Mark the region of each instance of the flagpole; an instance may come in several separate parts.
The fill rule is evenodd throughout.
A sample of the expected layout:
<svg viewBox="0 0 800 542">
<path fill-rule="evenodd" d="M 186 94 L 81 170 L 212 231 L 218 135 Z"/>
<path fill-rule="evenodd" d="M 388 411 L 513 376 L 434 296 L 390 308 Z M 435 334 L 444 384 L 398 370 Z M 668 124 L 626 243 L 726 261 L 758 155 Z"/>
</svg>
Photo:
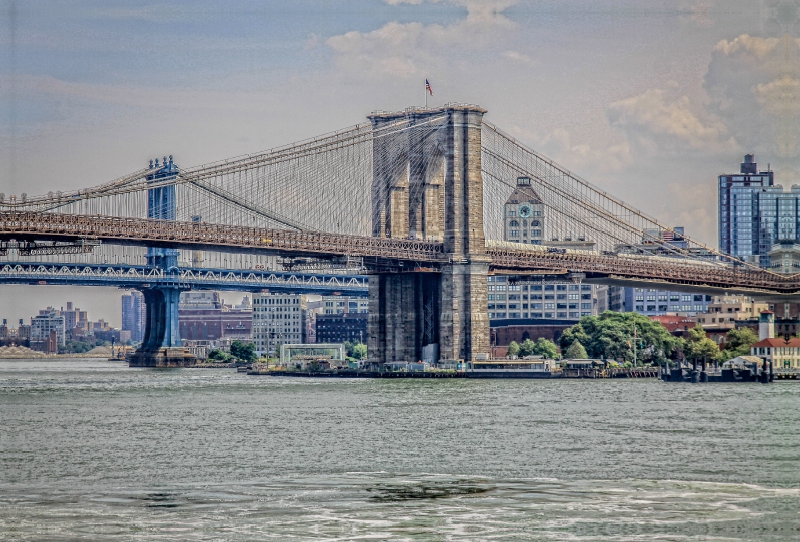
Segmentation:
<svg viewBox="0 0 800 542">
<path fill-rule="evenodd" d="M 427 105 L 428 92 L 427 87 L 427 78 L 426 80 L 426 84 L 424 88 L 425 102 L 425 108 L 426 110 L 428 106 Z"/>
</svg>

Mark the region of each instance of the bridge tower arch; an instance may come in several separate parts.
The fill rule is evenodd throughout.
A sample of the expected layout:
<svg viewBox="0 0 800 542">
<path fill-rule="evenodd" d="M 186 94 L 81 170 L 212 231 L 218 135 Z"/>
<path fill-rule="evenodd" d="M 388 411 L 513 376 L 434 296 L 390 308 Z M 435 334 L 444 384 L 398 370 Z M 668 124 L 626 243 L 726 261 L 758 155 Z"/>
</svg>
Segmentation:
<svg viewBox="0 0 800 542">
<path fill-rule="evenodd" d="M 489 351 L 489 328 L 486 291 L 489 260 L 486 254 L 483 223 L 483 181 L 481 171 L 481 124 L 485 110 L 473 105 L 448 105 L 437 109 L 413 109 L 395 113 L 380 113 L 369 116 L 375 135 L 373 139 L 372 234 L 377 237 L 423 239 L 443 242 L 447 259 L 438 269 L 396 268 L 375 271 L 370 278 L 370 312 L 368 328 L 368 345 L 371 360 L 379 363 L 422 360 L 431 361 L 472 360 Z"/>
</svg>

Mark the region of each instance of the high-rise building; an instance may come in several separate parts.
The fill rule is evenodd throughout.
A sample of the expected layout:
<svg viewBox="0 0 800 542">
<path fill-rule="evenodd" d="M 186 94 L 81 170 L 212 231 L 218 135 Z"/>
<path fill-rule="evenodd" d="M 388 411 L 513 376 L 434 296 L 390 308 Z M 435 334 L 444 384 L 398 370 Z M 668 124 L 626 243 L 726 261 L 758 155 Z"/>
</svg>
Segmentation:
<svg viewBox="0 0 800 542">
<path fill-rule="evenodd" d="M 122 330 L 129 331 L 131 336 L 132 343 L 138 343 L 143 340 L 146 322 L 146 309 L 143 295 L 137 291 L 132 291 L 130 294 L 122 296 Z"/>
<path fill-rule="evenodd" d="M 776 242 L 797 239 L 799 214 L 797 205 L 800 198 L 800 187 L 792 187 L 791 192 L 784 192 L 781 185 L 774 186 L 774 173 L 768 170 L 759 172 L 753 154 L 746 154 L 739 173 L 723 174 L 718 177 L 719 194 L 719 248 L 723 252 L 764 266 L 768 265 L 767 253 Z"/>
<path fill-rule="evenodd" d="M 274 352 L 279 344 L 300 344 L 305 342 L 306 296 L 295 294 L 284 294 L 256 293 L 253 297 L 252 337 L 259 355 L 268 354 Z"/>
</svg>

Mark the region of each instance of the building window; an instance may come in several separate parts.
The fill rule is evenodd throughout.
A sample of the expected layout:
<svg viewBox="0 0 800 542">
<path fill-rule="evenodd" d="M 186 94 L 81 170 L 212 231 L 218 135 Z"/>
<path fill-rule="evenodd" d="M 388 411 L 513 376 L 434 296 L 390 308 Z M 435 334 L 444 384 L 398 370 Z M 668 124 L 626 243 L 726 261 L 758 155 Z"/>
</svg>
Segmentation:
<svg viewBox="0 0 800 542">
<path fill-rule="evenodd" d="M 518 228 L 519 226 L 519 222 L 516 220 L 511 220 L 509 223 L 509 225 L 510 227 L 514 227 Z"/>
<path fill-rule="evenodd" d="M 510 231 L 510 236 L 513 237 L 518 237 L 519 235 L 519 230 L 513 229 L 511 230 Z"/>
</svg>

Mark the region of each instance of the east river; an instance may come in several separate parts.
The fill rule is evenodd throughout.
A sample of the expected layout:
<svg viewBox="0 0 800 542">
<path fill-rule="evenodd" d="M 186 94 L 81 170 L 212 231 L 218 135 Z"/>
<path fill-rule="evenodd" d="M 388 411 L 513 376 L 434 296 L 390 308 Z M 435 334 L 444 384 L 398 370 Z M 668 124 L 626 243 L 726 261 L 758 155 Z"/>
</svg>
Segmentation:
<svg viewBox="0 0 800 542">
<path fill-rule="evenodd" d="M 73 360 L 65 361 L 0 361 L 0 539 L 5 540 L 560 540 L 781 541 L 800 539 L 800 383 L 669 385 L 656 380 L 554 381 L 508 380 L 361 380 L 254 377 L 228 370 L 143 370 L 107 361 Z"/>
</svg>

